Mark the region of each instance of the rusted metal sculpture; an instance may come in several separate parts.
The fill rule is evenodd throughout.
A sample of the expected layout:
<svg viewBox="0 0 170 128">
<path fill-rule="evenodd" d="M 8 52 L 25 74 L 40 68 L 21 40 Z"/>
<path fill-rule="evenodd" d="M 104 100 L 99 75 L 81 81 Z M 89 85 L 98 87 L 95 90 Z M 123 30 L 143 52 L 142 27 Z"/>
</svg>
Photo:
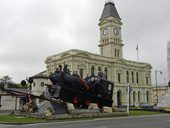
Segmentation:
<svg viewBox="0 0 170 128">
<path fill-rule="evenodd" d="M 61 64 L 58 69 L 52 74 L 49 77 L 52 83 L 52 85 L 46 85 L 48 88 L 48 96 L 47 95 L 43 95 L 39 96 L 31 94 L 30 92 L 28 93 L 21 92 L 6 88 L 0 88 L 4 91 L 14 96 L 18 96 L 27 97 L 28 101 L 27 103 L 30 108 L 32 108 L 31 104 L 33 100 L 34 99 L 38 98 L 42 100 L 45 100 L 53 102 L 59 99 L 60 101 L 65 102 L 71 103 L 75 106 L 79 108 L 88 108 L 89 104 L 92 103 L 96 103 L 100 109 L 104 106 L 108 106 L 111 107 L 113 102 L 112 98 L 113 92 L 113 82 L 110 81 L 106 79 L 106 75 L 99 70 L 98 76 L 89 76 L 84 79 L 83 79 L 76 73 L 70 74 L 68 70 L 67 71 L 67 66 L 66 64 L 62 70 L 62 68 Z M 33 82 L 33 80 L 31 76 L 27 81 L 24 80 L 20 82 L 24 87 L 28 82 L 30 86 Z M 30 110 L 29 107 L 28 110 Z M 47 94 L 47 93 L 43 93 L 46 94 Z"/>
</svg>

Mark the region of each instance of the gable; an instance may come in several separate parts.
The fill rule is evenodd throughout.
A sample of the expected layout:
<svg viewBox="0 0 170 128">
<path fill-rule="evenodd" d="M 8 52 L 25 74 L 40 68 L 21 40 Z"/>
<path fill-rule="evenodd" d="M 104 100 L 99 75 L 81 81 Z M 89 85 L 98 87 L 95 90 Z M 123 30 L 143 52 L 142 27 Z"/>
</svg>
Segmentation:
<svg viewBox="0 0 170 128">
<path fill-rule="evenodd" d="M 126 61 L 122 59 L 117 59 L 117 60 L 113 62 L 116 64 L 120 64 L 125 65 L 126 63 Z"/>
</svg>

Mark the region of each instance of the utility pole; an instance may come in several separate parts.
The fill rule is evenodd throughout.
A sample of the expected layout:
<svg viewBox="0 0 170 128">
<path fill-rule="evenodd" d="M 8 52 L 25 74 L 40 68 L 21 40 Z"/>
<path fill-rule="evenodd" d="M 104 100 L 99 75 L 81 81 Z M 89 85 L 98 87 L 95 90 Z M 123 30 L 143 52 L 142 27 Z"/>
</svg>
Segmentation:
<svg viewBox="0 0 170 128">
<path fill-rule="evenodd" d="M 159 71 L 155 70 L 155 75 L 156 87 L 156 104 L 158 104 L 158 91 L 157 78 L 157 73 L 163 74 L 162 73 L 162 71 Z"/>
</svg>

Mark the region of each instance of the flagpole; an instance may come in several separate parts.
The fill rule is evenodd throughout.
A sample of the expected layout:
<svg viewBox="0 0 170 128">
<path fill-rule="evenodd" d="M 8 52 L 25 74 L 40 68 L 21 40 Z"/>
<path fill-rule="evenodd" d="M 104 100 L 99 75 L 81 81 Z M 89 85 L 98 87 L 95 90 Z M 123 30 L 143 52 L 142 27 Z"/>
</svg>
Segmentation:
<svg viewBox="0 0 170 128">
<path fill-rule="evenodd" d="M 137 53 L 137 62 L 139 62 L 139 53 L 138 42 L 136 47 Z"/>
</svg>

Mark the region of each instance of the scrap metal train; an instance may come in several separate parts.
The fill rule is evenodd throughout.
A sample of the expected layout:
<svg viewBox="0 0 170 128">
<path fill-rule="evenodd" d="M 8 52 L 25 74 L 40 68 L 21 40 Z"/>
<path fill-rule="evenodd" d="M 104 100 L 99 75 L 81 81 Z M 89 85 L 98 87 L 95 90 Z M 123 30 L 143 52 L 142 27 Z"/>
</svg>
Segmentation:
<svg viewBox="0 0 170 128">
<path fill-rule="evenodd" d="M 53 74 L 49 75 L 49 79 L 50 79 L 52 84 L 48 85 L 47 86 L 47 92 L 49 93 L 43 93 L 49 95 L 45 95 L 37 96 L 30 93 L 29 94 L 17 91 L 10 89 L 3 88 L 3 90 L 10 94 L 15 96 L 18 95 L 26 96 L 32 98 L 37 98 L 45 100 L 51 101 L 58 99 L 63 102 L 66 102 L 73 103 L 76 107 L 81 108 L 88 108 L 89 104 L 92 103 L 96 103 L 100 109 L 104 106 L 108 106 L 111 107 L 113 102 L 112 98 L 113 92 L 113 82 L 110 81 L 106 79 L 106 75 L 99 70 L 98 75 L 99 76 L 88 76 L 84 79 L 80 77 L 77 73 L 70 74 L 67 68 L 67 65 L 64 65 L 64 68 L 60 65 L 58 69 Z M 31 76 L 27 81 L 31 84 L 33 83 L 33 80 Z M 21 84 L 24 85 L 26 84 L 26 81 L 22 81 Z"/>
<path fill-rule="evenodd" d="M 105 74 L 100 71 L 98 72 L 98 76 L 89 76 L 84 79 L 81 78 L 78 74 L 74 73 L 72 75 L 68 72 L 67 67 L 67 65 L 64 65 L 63 71 L 61 66 L 60 65 L 59 70 L 56 70 L 56 72 L 50 75 L 49 78 L 53 84 L 48 86 L 49 88 L 49 92 L 52 97 L 61 99 L 63 101 L 72 103 L 76 106 L 86 108 L 84 107 L 88 107 L 90 103 L 97 103 L 97 105 L 101 108 L 104 106 L 110 106 L 111 108 L 113 101 L 112 102 L 113 88 L 113 82 L 110 81 L 106 79 Z"/>
</svg>

